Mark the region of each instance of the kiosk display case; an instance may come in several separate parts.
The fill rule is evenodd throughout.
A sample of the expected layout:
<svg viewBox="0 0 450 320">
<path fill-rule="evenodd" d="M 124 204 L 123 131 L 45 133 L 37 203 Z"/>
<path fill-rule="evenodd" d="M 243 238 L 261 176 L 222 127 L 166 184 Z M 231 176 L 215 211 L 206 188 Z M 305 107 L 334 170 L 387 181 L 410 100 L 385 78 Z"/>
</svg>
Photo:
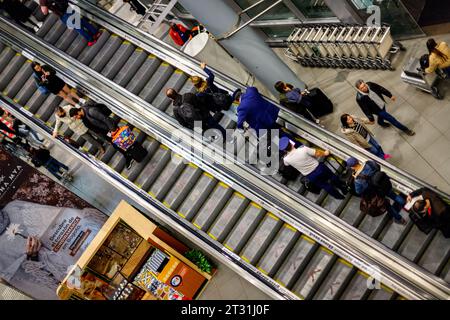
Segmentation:
<svg viewBox="0 0 450 320">
<path fill-rule="evenodd" d="M 78 261 L 76 265 L 58 288 L 57 294 L 62 299 L 113 300 L 185 300 L 196 299 L 203 290 L 215 272 L 207 273 L 203 272 L 192 262 L 183 255 L 189 251 L 188 247 L 155 224 L 123 200 L 101 229 Z"/>
</svg>

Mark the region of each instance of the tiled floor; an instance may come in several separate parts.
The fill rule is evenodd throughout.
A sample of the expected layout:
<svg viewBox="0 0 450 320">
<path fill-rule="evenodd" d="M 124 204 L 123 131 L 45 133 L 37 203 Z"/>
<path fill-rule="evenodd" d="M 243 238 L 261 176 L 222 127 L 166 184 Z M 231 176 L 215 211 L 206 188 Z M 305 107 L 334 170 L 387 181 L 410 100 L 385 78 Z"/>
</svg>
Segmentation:
<svg viewBox="0 0 450 320">
<path fill-rule="evenodd" d="M 401 78 L 402 68 L 411 56 L 419 57 L 426 52 L 425 38 L 402 42 L 408 50 L 395 57 L 396 71 L 353 70 L 306 68 L 284 56 L 283 49 L 274 49 L 309 87 L 320 87 L 329 97 L 335 105 L 334 113 L 323 118 L 323 123 L 328 130 L 340 134 L 340 114 L 347 113 L 364 116 L 356 102 L 354 84 L 359 79 L 379 83 L 391 91 L 398 98 L 395 103 L 389 102 L 387 110 L 403 123 L 417 132 L 415 137 L 408 137 L 394 128 L 383 129 L 377 125 L 371 127 L 378 141 L 383 147 L 385 151 L 393 156 L 389 161 L 398 167 L 437 187 L 446 193 L 450 193 L 450 80 L 440 83 L 439 87 L 445 96 L 444 100 L 437 100 L 430 95 L 402 82 Z M 450 34 L 437 36 L 436 40 L 450 42 Z"/>
</svg>

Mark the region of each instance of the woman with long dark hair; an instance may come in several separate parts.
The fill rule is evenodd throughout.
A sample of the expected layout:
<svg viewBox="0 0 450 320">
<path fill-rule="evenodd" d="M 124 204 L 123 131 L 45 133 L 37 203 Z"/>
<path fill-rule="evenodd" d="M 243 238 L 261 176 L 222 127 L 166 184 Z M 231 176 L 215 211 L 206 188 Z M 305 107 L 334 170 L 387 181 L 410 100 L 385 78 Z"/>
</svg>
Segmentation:
<svg viewBox="0 0 450 320">
<path fill-rule="evenodd" d="M 384 160 L 391 158 L 390 154 L 385 154 L 382 148 L 379 144 L 375 139 L 373 134 L 367 127 L 364 123 L 370 123 L 370 120 L 365 121 L 354 116 L 347 114 L 343 114 L 341 117 L 341 125 L 342 123 L 341 131 L 352 143 L 356 144 L 365 149 L 371 153 Z"/>
<path fill-rule="evenodd" d="M 427 73 L 432 73 L 436 71 L 436 69 L 440 69 L 446 73 L 448 78 L 450 75 L 450 49 L 448 45 L 444 42 L 437 43 L 434 39 L 429 39 L 427 42 L 427 46 L 429 53 L 429 67 L 424 71 Z"/>
<path fill-rule="evenodd" d="M 56 75 L 56 71 L 51 67 L 47 65 L 42 66 L 38 63 L 32 62 L 31 66 L 33 70 L 35 79 L 39 88 L 43 87 L 45 91 L 59 96 L 69 103 L 74 106 L 81 102 L 83 104 L 87 101 L 79 97 L 75 91 L 72 91 L 70 87 L 60 78 Z"/>
</svg>

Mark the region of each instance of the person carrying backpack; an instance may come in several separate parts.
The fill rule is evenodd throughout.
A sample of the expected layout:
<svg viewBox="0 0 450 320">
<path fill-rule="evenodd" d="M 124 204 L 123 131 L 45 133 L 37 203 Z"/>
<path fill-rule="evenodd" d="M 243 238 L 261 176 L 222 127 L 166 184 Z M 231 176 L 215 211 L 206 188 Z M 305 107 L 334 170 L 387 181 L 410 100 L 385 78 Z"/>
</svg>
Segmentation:
<svg viewBox="0 0 450 320">
<path fill-rule="evenodd" d="M 0 9 L 4 10 L 13 20 L 23 27 L 37 33 L 42 26 L 43 22 L 37 20 L 37 18 L 33 16 L 33 10 L 32 10 L 19 0 L 0 0 Z"/>
<path fill-rule="evenodd" d="M 216 129 L 220 131 L 224 139 L 226 139 L 226 131 L 211 115 L 207 106 L 202 103 L 202 100 L 192 93 L 179 94 L 175 89 L 171 88 L 166 90 L 166 96 L 172 100 L 174 116 L 181 125 L 194 131 L 195 123 L 198 121 L 202 123 L 202 130 L 203 132 L 209 129 Z"/>
<path fill-rule="evenodd" d="M 49 150 L 40 148 L 36 149 L 31 148 L 30 152 L 32 156 L 32 162 L 37 168 L 43 166 L 59 180 L 66 179 L 69 181 L 73 181 L 73 177 L 68 173 L 69 169 L 66 165 L 60 162 L 51 156 Z"/>
<path fill-rule="evenodd" d="M 347 167 L 353 171 L 355 194 L 362 197 L 361 206 L 362 211 L 372 216 L 378 216 L 386 212 L 392 217 L 393 217 L 395 222 L 401 224 L 406 224 L 406 220 L 400 215 L 400 210 L 401 211 L 406 202 L 404 197 L 395 193 L 392 187 L 392 184 L 389 177 L 385 173 L 381 171 L 379 164 L 374 161 L 370 160 L 363 165 L 356 158 L 352 157 L 346 161 Z M 395 201 L 392 206 L 388 199 Z"/>
</svg>

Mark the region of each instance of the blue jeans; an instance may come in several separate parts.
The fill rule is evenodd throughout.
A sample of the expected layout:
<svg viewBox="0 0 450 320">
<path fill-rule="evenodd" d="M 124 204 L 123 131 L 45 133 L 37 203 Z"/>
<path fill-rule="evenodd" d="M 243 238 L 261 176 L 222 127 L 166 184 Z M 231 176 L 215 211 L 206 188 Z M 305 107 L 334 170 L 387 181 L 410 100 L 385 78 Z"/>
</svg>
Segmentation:
<svg viewBox="0 0 450 320">
<path fill-rule="evenodd" d="M 385 121 L 387 121 L 397 128 L 403 131 L 407 131 L 408 129 L 407 127 L 402 124 L 394 117 L 386 111 L 386 107 L 384 107 L 382 111 L 378 114 L 378 123 L 381 125 L 385 124 Z"/>
<path fill-rule="evenodd" d="M 82 28 L 75 28 L 75 30 L 89 42 L 92 42 L 94 39 L 94 35 L 98 33 L 98 30 L 88 22 L 85 18 L 81 17 L 80 22 L 80 27 Z M 75 13 L 65 13 L 64 15 L 60 17 L 61 21 L 65 24 L 67 25 L 67 20 Z"/>
<path fill-rule="evenodd" d="M 387 208 L 387 210 L 388 214 L 396 220 L 399 221 L 403 218 L 400 214 L 400 212 L 404 206 L 406 202 L 406 201 L 403 196 L 396 194 L 394 191 L 390 190 L 392 191 L 387 195 L 387 198 L 394 200 L 394 204 L 392 204 L 388 203 Z"/>
<path fill-rule="evenodd" d="M 376 156 L 384 160 L 385 154 L 382 148 L 375 139 L 371 136 L 370 135 L 369 145 L 370 143 L 371 147 L 367 149 L 370 152 Z"/>
<path fill-rule="evenodd" d="M 310 182 L 317 186 L 318 188 L 323 189 L 332 196 L 337 199 L 342 199 L 346 198 L 337 190 L 337 188 L 341 189 L 343 193 L 346 193 L 346 187 L 344 183 L 340 181 L 340 180 L 324 163 L 320 163 L 316 169 L 313 172 L 306 176 Z"/>
<path fill-rule="evenodd" d="M 61 172 L 60 173 L 61 168 L 65 169 L 67 171 L 70 169 L 64 164 L 60 162 L 52 157 L 50 157 L 50 158 L 45 165 L 44 165 L 47 170 L 51 173 L 59 180 L 62 178 L 60 174 Z"/>
</svg>

